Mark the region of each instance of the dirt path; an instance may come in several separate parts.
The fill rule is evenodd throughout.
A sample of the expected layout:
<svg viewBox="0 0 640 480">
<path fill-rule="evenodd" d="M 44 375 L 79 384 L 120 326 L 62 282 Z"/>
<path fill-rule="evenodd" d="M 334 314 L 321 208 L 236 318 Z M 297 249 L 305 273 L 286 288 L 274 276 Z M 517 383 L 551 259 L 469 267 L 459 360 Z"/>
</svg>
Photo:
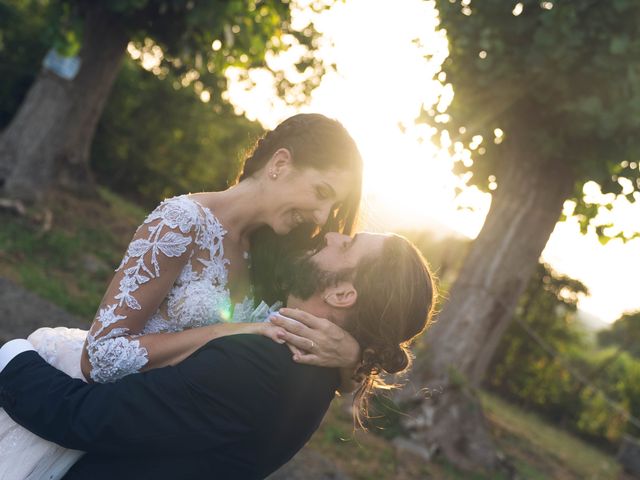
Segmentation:
<svg viewBox="0 0 640 480">
<path fill-rule="evenodd" d="M 38 328 L 46 326 L 65 326 L 79 328 L 89 328 L 87 322 L 83 321 L 65 311 L 59 307 L 47 301 L 4 278 L 0 278 L 0 342 L 5 342 L 14 338 L 24 338 Z"/>
</svg>

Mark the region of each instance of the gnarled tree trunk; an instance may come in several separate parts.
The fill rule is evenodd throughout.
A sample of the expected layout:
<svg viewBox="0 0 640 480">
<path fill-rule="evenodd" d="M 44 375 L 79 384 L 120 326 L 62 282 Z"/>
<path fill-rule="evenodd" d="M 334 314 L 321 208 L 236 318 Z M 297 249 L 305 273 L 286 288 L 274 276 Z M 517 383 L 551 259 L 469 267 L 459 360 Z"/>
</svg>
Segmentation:
<svg viewBox="0 0 640 480">
<path fill-rule="evenodd" d="M 88 162 L 91 143 L 106 100 L 116 77 L 128 42 L 127 35 L 117 20 L 107 13 L 99 2 L 85 2 L 86 11 L 82 47 L 80 53 L 81 65 L 77 76 L 71 80 L 66 80 L 43 68 L 12 121 L 0 137 L 0 181 L 4 195 L 30 201 L 38 200 L 51 186 L 59 186 L 81 190 L 93 187 Z"/>
<path fill-rule="evenodd" d="M 472 246 L 444 307 L 425 339 L 424 352 L 416 361 L 407 392 L 416 391 L 416 387 L 427 387 L 429 394 L 425 399 L 424 390 L 417 394 L 408 393 L 398 399 L 410 405 L 405 425 L 413 438 L 431 450 L 439 449 L 453 462 L 464 469 L 495 468 L 498 463 L 498 456 L 484 421 L 481 407 L 473 391 L 482 381 L 500 339 L 511 321 L 518 299 L 530 280 L 542 251 L 561 213 L 564 201 L 571 194 L 574 183 L 573 171 L 565 162 L 542 162 L 534 153 L 512 139 L 507 160 L 499 178 L 499 185 L 493 196 L 491 208 L 482 230 Z"/>
</svg>

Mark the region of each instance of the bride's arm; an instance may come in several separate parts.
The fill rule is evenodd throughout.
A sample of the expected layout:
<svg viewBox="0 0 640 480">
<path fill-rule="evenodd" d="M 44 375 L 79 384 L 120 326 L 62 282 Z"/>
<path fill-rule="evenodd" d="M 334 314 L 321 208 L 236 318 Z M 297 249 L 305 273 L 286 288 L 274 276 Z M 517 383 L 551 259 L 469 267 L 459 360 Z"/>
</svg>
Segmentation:
<svg viewBox="0 0 640 480">
<path fill-rule="evenodd" d="M 103 383 L 113 381 L 132 373 L 177 363 L 211 340 L 223 336 L 240 333 L 259 333 L 275 338 L 275 331 L 259 324 L 221 324 L 173 333 L 140 334 L 160 306 L 188 261 L 197 249 L 202 247 L 202 237 L 199 206 L 179 198 L 164 203 L 150 214 L 136 232 L 123 260 L 109 286 L 88 335 L 82 352 L 81 369 L 86 379 Z"/>
<path fill-rule="evenodd" d="M 141 346 L 147 350 L 148 362 L 139 370 L 143 371 L 177 364 L 181 362 L 203 346 L 215 339 L 231 335 L 242 334 L 253 334 L 266 336 L 278 343 L 285 343 L 278 337 L 285 331 L 268 323 L 259 322 L 257 323 L 221 323 L 185 330 L 180 332 L 160 333 L 153 333 L 138 337 Z"/>
</svg>

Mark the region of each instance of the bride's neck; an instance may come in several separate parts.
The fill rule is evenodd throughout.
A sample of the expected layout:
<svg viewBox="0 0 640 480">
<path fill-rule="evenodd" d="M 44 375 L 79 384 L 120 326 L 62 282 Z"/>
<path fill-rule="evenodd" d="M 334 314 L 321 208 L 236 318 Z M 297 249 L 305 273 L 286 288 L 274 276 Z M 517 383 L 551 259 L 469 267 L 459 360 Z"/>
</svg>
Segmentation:
<svg viewBox="0 0 640 480">
<path fill-rule="evenodd" d="M 210 192 L 206 194 L 206 202 L 208 206 L 227 231 L 227 237 L 235 242 L 248 245 L 251 233 L 260 227 L 264 225 L 265 212 L 263 211 L 262 190 L 260 183 L 256 179 L 249 178 L 226 190 L 218 192 Z"/>
</svg>

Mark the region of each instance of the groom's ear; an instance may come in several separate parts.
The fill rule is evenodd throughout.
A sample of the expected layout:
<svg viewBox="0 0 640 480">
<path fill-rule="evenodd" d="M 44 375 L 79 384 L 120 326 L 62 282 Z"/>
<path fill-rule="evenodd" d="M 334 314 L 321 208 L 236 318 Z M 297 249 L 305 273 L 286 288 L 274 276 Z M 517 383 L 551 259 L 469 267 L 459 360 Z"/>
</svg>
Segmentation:
<svg viewBox="0 0 640 480">
<path fill-rule="evenodd" d="M 323 300 L 332 307 L 339 308 L 350 308 L 354 306 L 356 302 L 358 294 L 352 283 L 347 281 L 342 281 L 337 284 L 326 289 L 323 295 Z"/>
</svg>

